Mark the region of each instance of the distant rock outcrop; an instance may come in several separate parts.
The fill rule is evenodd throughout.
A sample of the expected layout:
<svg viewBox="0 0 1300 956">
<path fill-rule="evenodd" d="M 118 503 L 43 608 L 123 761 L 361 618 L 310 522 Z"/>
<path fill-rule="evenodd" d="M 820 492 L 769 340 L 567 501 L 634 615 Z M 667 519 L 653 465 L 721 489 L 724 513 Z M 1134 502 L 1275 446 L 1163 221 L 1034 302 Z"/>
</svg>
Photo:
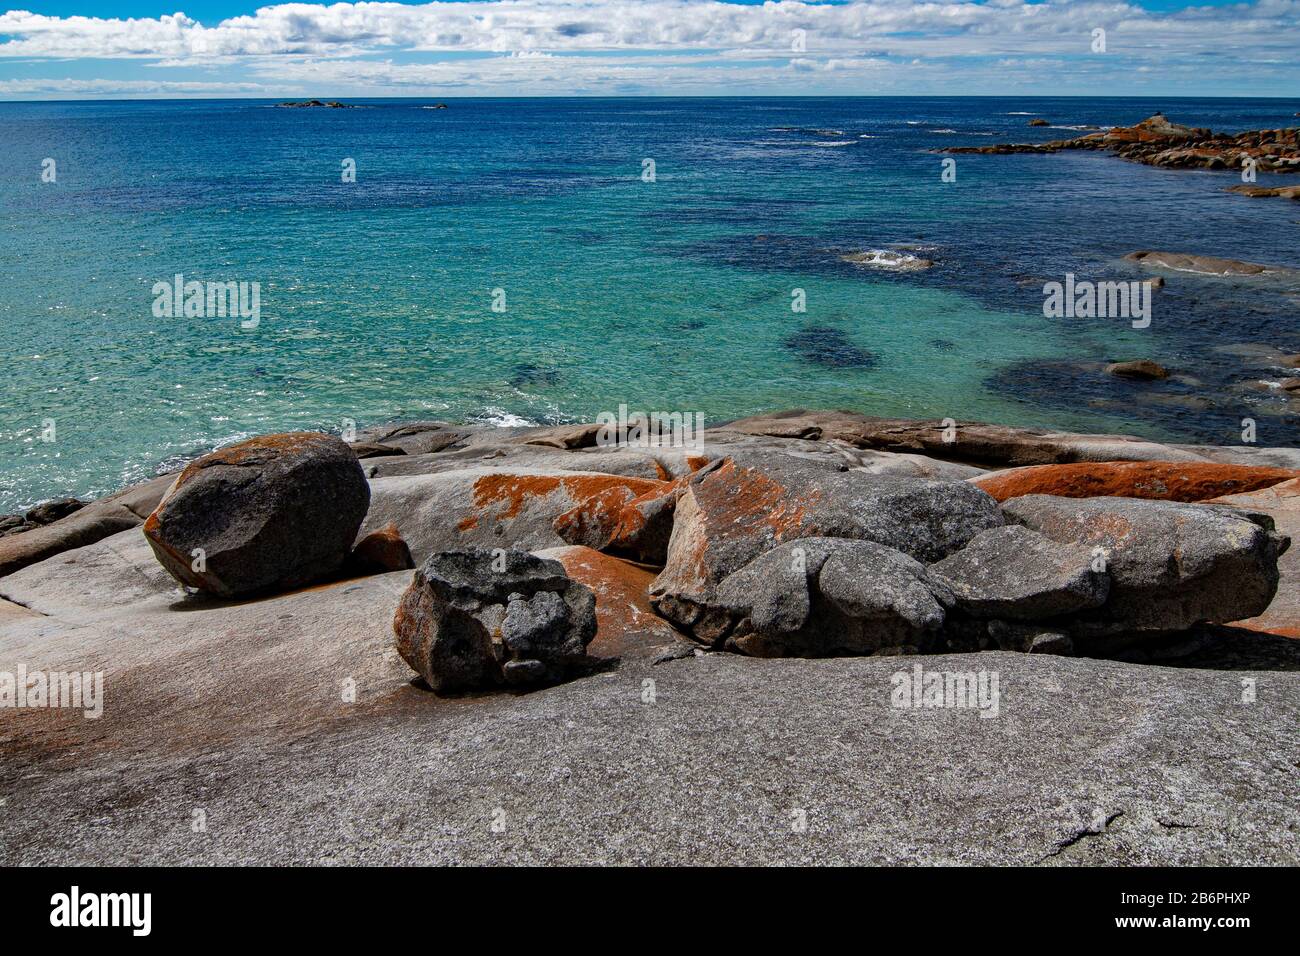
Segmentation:
<svg viewBox="0 0 1300 956">
<path fill-rule="evenodd" d="M 333 109 L 348 108 L 354 108 L 351 104 L 347 104 L 337 101 L 322 101 L 314 99 L 303 101 L 288 101 L 277 104 L 279 108 L 329 108 Z"/>
<path fill-rule="evenodd" d="M 1258 172 L 1300 172 L 1300 127 L 1258 130 L 1234 134 L 1215 133 L 1205 128 L 1193 128 L 1174 123 L 1160 113 L 1130 127 L 1118 127 L 1069 139 L 1033 144 L 995 144 L 984 146 L 950 147 L 937 152 L 979 154 L 1050 153 L 1074 149 L 1087 149 L 1107 151 L 1128 160 L 1154 166 L 1174 168 L 1240 169 L 1249 164 Z M 1030 125 L 1047 125 L 1032 120 Z"/>
</svg>

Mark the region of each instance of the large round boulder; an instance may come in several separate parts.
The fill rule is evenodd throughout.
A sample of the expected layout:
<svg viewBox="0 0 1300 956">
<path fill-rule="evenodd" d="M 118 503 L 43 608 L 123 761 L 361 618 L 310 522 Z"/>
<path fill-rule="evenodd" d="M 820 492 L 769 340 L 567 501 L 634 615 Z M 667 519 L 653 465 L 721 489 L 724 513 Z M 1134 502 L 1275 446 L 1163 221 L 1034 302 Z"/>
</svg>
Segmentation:
<svg viewBox="0 0 1300 956">
<path fill-rule="evenodd" d="M 160 563 L 182 584 L 228 598 L 301 586 L 336 571 L 348 555 L 369 504 L 369 488 L 355 454 L 338 438 L 320 433 L 302 432 L 267 435 L 229 446 L 195 460 L 182 471 L 143 526 L 144 533 Z"/>
</svg>

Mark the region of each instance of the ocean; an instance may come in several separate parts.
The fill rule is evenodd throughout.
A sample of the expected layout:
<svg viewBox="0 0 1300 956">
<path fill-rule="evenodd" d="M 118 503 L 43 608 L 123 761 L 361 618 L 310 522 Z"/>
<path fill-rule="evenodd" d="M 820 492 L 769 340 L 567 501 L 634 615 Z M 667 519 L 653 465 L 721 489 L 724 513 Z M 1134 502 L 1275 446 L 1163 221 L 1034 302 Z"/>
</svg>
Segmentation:
<svg viewBox="0 0 1300 956">
<path fill-rule="evenodd" d="M 1178 276 L 1156 293 L 1148 329 L 1114 318 L 1044 318 L 1044 282 L 1138 277 L 1119 257 L 1138 249 L 1168 249 L 1300 267 L 1299 206 L 1225 193 L 1239 172 L 1158 170 L 1097 153 L 956 157 L 956 182 L 943 182 L 941 147 L 1064 138 L 1087 126 L 1130 125 L 1162 109 L 1173 121 L 1227 131 L 1295 125 L 1296 102 L 1264 99 L 822 98 L 530 99 L 413 100 L 350 100 L 358 109 L 285 109 L 254 100 L 0 103 L 0 351 L 0 514 L 52 497 L 101 495 L 222 444 L 256 433 L 424 418 L 514 424 L 582 421 L 619 408 L 703 413 L 707 423 L 789 407 L 833 407 L 899 417 L 972 419 L 1215 443 L 1239 441 L 1243 416 L 1256 418 L 1260 445 L 1296 445 L 1300 423 L 1261 353 L 1300 350 L 1300 286 L 1277 279 L 1240 281 Z M 251 329 L 236 316 L 158 314 L 156 285 L 183 281 L 258 283 L 260 316 Z M 1100 362 L 1151 357 L 1176 373 L 1157 387 L 1103 375 Z M 935 263 L 930 269 L 898 271 L 845 261 L 844 256 L 874 250 Z"/>
</svg>

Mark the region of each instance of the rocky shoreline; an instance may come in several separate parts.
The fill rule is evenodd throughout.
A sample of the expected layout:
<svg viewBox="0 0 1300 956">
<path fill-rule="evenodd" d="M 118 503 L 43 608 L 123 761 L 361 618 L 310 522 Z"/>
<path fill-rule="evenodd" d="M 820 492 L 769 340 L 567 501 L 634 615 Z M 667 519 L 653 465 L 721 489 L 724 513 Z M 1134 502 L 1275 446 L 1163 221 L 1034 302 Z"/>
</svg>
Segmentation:
<svg viewBox="0 0 1300 956">
<path fill-rule="evenodd" d="M 1300 172 L 1300 127 L 1250 131 L 1236 134 L 1216 133 L 1208 129 L 1189 127 L 1172 122 L 1159 113 L 1131 127 L 1118 127 L 1072 138 L 1032 144 L 995 144 L 983 146 L 951 147 L 935 151 L 950 154 L 1049 154 L 1067 150 L 1093 150 L 1104 151 L 1130 161 L 1165 168 L 1242 169 L 1249 161 L 1257 172 L 1282 173 Z M 1288 186 L 1269 192 L 1233 189 L 1251 196 L 1273 195 L 1298 198 Z"/>
<path fill-rule="evenodd" d="M 33 862 L 60 848 L 32 837 L 57 822 L 70 860 L 409 860 L 414 845 L 427 860 L 947 860 L 955 853 L 986 862 L 1296 862 L 1294 768 L 1264 781 L 1267 766 L 1291 766 L 1300 658 L 1300 449 L 1166 445 L 1142 439 L 796 410 L 710 427 L 691 448 L 644 442 L 591 425 L 505 429 L 424 421 L 363 429 L 350 445 L 325 434 L 271 435 L 221 449 L 169 474 L 0 539 L 0 671 L 105 670 L 106 710 L 98 722 L 54 709 L 13 711 L 0 735 L 7 754 L 0 780 L 15 795 L 0 826 L 0 861 Z M 951 826 L 931 829 L 922 802 L 890 825 L 847 837 L 880 771 L 856 780 L 821 763 L 867 714 L 885 736 L 853 734 L 853 752 L 909 762 L 963 739 L 961 767 L 983 781 L 987 799 L 945 812 Z M 928 670 L 994 670 L 1006 688 L 999 719 L 890 704 L 891 680 L 915 663 Z M 194 843 L 127 801 L 143 766 L 153 801 L 214 804 L 249 829 Z M 361 806 L 379 795 L 397 805 L 431 792 L 449 829 L 414 837 L 420 814 L 374 833 Z M 686 824 L 639 783 L 625 789 L 614 765 L 667 759 L 662 792 L 695 803 L 697 817 Z M 318 760 L 356 761 L 372 780 L 323 807 Z M 998 850 L 982 849 L 985 815 L 1026 800 L 1044 802 Z M 807 803 L 820 807 L 828 839 L 791 846 L 778 818 Z M 1233 754 L 1237 770 L 1202 765 L 1194 781 L 1160 784 L 1191 746 Z M 523 844 L 476 837 L 468 821 L 499 806 L 518 817 Z M 437 755 L 418 785 L 398 752 L 431 747 Z M 668 833 L 665 822 L 726 834 L 701 846 Z M 752 739 L 748 712 L 795 737 Z M 1110 754 L 1100 765 L 1070 756 L 1079 738 Z M 1147 689 L 1136 726 L 1112 708 Z M 1244 671 L 1270 706 L 1239 704 Z M 1114 829 L 1089 823 L 1097 807 L 1128 817 Z M 1256 781 L 1250 814 L 1237 802 L 1242 773 Z M 589 839 L 572 840 L 572 813 L 589 813 Z M 1108 838 L 1067 853 L 1078 829 Z M 201 786 L 182 769 L 196 760 L 211 769 Z"/>
</svg>

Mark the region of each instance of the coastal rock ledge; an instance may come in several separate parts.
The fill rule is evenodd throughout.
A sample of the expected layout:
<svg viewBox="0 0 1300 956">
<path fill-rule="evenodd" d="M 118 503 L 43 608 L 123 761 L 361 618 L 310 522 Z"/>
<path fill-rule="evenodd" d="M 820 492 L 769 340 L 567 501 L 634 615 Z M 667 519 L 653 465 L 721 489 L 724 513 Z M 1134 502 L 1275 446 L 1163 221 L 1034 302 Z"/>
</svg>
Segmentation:
<svg viewBox="0 0 1300 956">
<path fill-rule="evenodd" d="M 1300 556 L 1287 546 L 1300 527 L 1294 448 L 1174 446 L 1139 438 L 894 419 L 799 409 L 707 428 L 698 447 L 598 446 L 589 427 L 501 429 L 431 422 L 380 426 L 359 437 L 361 454 L 329 435 L 268 436 L 212 453 L 171 474 L 0 539 L 0 673 L 104 671 L 103 720 L 69 708 L 9 708 L 0 724 L 0 864 L 575 863 L 711 863 L 1298 864 L 1294 761 L 1300 694 Z M 897 691 L 918 672 L 997 679 L 1001 696 L 986 708 L 921 706 Z M 218 826 L 199 841 L 174 813 L 199 801 Z M 789 839 L 790 807 L 807 809 L 808 833 Z M 483 824 L 495 807 L 509 816 L 508 841 Z M 193 549 L 207 553 L 205 578 L 189 578 Z"/>
</svg>

